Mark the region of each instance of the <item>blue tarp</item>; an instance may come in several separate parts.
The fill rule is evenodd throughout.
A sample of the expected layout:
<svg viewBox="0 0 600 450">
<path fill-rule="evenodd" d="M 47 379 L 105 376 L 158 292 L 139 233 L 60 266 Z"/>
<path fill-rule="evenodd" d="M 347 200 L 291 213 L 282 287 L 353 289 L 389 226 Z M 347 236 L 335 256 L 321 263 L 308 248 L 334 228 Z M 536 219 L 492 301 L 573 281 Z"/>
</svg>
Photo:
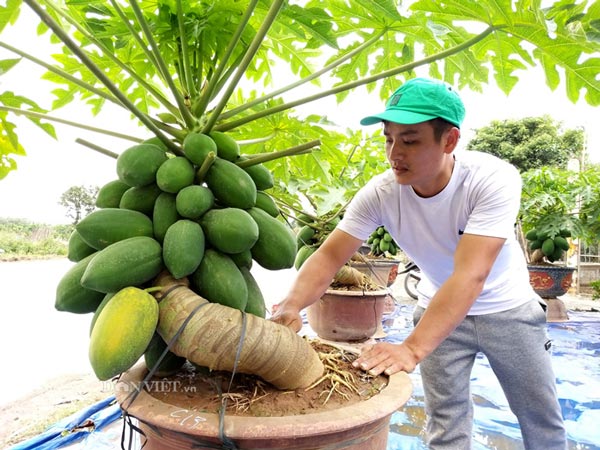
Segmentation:
<svg viewBox="0 0 600 450">
<path fill-rule="evenodd" d="M 10 448 L 10 450 L 49 450 L 62 448 L 86 437 L 93 433 L 101 430 L 113 422 L 121 417 L 121 411 L 119 405 L 116 403 L 114 395 L 107 398 L 71 415 L 61 420 L 53 425 L 40 435 L 18 444 Z"/>
<path fill-rule="evenodd" d="M 600 315 L 596 313 L 569 312 L 570 318 L 569 322 L 548 324 L 548 332 L 553 341 L 552 352 L 556 374 L 558 391 L 570 445 L 582 450 L 600 450 L 600 367 L 597 360 L 600 355 Z M 517 421 L 508 406 L 501 389 L 485 357 L 482 355 L 476 359 L 471 381 L 475 402 L 474 433 L 474 450 L 522 448 L 522 441 Z M 120 429 L 109 436 L 98 432 L 114 421 L 121 418 L 121 411 L 112 396 L 62 420 L 37 437 L 14 446 L 9 450 L 46 450 L 62 448 L 81 440 L 86 449 L 115 449 L 120 441 Z M 392 415 L 387 450 L 427 450 L 422 437 L 425 419 L 423 404 L 423 393 L 418 368 L 411 375 L 414 390 L 409 402 Z M 392 342 L 402 341 L 412 330 L 412 306 L 402 305 L 384 319 L 385 340 Z"/>
<path fill-rule="evenodd" d="M 552 343 L 551 351 L 556 378 L 558 393 L 570 447 L 582 450 L 600 450 L 600 367 L 598 360 L 600 353 L 600 315 L 596 312 L 575 312 L 569 311 L 569 321 L 562 323 L 548 323 L 547 327 Z M 474 412 L 473 442 L 474 450 L 523 448 L 519 424 L 510 409 L 499 384 L 485 356 L 479 355 L 476 359 L 471 378 L 471 386 L 475 403 Z M 413 383 L 413 391 L 410 400 L 392 416 L 387 450 L 427 450 L 423 440 L 425 423 L 423 390 L 418 367 L 410 376 Z M 386 341 L 401 342 L 412 330 L 412 305 L 397 306 L 395 312 L 384 318 L 384 329 L 387 334 Z"/>
</svg>

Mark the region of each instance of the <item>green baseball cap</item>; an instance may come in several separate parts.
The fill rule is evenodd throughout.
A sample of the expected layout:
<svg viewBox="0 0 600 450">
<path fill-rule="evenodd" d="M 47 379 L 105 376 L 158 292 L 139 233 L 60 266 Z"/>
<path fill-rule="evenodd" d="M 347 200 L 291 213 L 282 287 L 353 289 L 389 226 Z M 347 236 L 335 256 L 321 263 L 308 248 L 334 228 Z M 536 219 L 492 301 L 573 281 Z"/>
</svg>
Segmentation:
<svg viewBox="0 0 600 450">
<path fill-rule="evenodd" d="M 360 125 L 370 125 L 383 121 L 387 121 L 402 124 L 415 124 L 437 118 L 442 118 L 460 128 L 465 115 L 464 105 L 457 92 L 448 83 L 438 80 L 423 78 L 413 78 L 405 83 L 394 92 L 387 102 L 385 111 L 379 114 L 365 117 L 360 121 Z"/>
</svg>

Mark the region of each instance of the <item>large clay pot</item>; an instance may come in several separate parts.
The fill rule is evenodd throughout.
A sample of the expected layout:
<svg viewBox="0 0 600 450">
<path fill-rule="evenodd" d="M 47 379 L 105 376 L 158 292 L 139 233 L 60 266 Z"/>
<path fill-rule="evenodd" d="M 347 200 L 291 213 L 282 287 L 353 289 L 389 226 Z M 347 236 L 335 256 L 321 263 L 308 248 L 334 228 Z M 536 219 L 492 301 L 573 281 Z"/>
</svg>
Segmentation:
<svg viewBox="0 0 600 450">
<path fill-rule="evenodd" d="M 327 340 L 349 342 L 366 340 L 373 336 L 380 329 L 385 306 L 386 290 L 366 291 L 338 290 L 328 289 L 320 300 L 312 304 L 306 309 L 308 324 L 320 337 Z"/>
<path fill-rule="evenodd" d="M 571 286 L 573 273 L 575 268 L 571 267 L 547 265 L 528 265 L 530 284 L 538 295 L 543 298 L 554 298 L 565 294 Z"/>
<path fill-rule="evenodd" d="M 365 262 L 353 261 L 348 262 L 352 267 L 367 275 L 377 284 L 383 287 L 389 287 L 394 283 L 397 277 L 398 273 L 399 260 L 387 259 L 381 258 L 383 259 L 369 259 Z"/>
<path fill-rule="evenodd" d="M 123 375 L 116 385 L 116 398 L 129 415 L 137 419 L 139 427 L 147 439 L 145 450 L 166 450 L 231 448 L 221 446 L 220 436 L 224 435 L 235 443 L 237 449 L 244 450 L 256 449 L 303 450 L 326 450 L 335 448 L 349 450 L 386 450 L 391 415 L 407 401 L 412 391 L 411 381 L 405 373 L 399 373 L 390 377 L 388 385 L 377 394 L 365 401 L 330 411 L 302 415 L 278 417 L 246 417 L 225 415 L 222 425 L 223 435 L 219 432 L 220 424 L 219 415 L 195 410 L 186 410 L 159 400 L 142 390 L 129 407 L 126 402 L 127 395 L 142 381 L 147 372 L 145 365 L 140 364 Z"/>
</svg>

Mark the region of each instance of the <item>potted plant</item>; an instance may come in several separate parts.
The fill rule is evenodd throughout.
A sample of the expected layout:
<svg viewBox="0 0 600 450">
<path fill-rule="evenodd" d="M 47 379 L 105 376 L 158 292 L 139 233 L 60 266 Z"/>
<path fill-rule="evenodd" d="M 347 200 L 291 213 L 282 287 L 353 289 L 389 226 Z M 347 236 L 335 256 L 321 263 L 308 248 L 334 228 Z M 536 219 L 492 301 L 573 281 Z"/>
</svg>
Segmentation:
<svg viewBox="0 0 600 450">
<path fill-rule="evenodd" d="M 334 341 L 361 342 L 373 337 L 383 337 L 382 318 L 385 312 L 389 310 L 389 293 L 387 289 L 395 280 L 399 261 L 391 257 L 399 252 L 396 244 L 384 228 L 379 226 L 364 244 L 370 249 L 365 253 L 358 251 L 335 275 L 328 289 L 319 300 L 307 308 L 307 317 L 309 325 L 321 338 Z M 339 221 L 344 209 L 343 205 L 334 212 L 319 216 L 301 212 L 297 218 L 297 229 L 298 251 L 295 263 L 297 271 L 310 255 L 315 252 Z"/>
<path fill-rule="evenodd" d="M 51 41 L 63 43 L 54 57 L 44 48 L 39 58 L 2 42 L 1 47 L 19 57 L 3 60 L 2 73 L 10 70 L 23 59 L 49 70 L 42 79 L 56 83 L 54 110 L 79 98 L 95 113 L 110 105 L 132 114 L 131 129 L 141 125 L 143 138 L 95 127 L 52 115 L 30 98 L 9 92 L 0 96 L 3 139 L 1 177 L 17 165 L 8 155 L 24 153 L 11 115 L 23 115 L 54 137 L 54 122 L 126 141 L 136 152 L 113 152 L 98 142 L 81 139 L 77 142 L 116 160 L 118 178 L 102 189 L 102 210 L 113 209 L 85 232 L 82 225 L 69 243 L 75 264 L 58 286 L 57 307 L 79 314 L 98 314 L 91 334 L 93 360 L 108 367 L 104 375 L 127 372 L 159 326 L 167 345 L 163 353 L 175 349 L 190 360 L 203 359 L 211 348 L 178 338 L 187 330 L 196 330 L 198 340 L 215 331 L 210 322 L 204 327 L 186 327 L 210 307 L 219 313 L 235 308 L 237 317 L 249 317 L 265 326 L 260 309 L 260 296 L 255 292 L 254 312 L 248 313 L 241 295 L 226 296 L 236 307 L 204 301 L 185 284 L 217 292 L 235 278 L 236 293 L 256 288 L 250 277 L 216 277 L 217 267 L 230 267 L 229 274 L 237 273 L 231 263 L 217 254 L 218 232 L 236 233 L 241 226 L 221 226 L 226 208 L 252 209 L 267 189 L 289 191 L 299 187 L 301 179 L 318 179 L 324 187 L 331 178 L 327 164 L 344 162 L 343 142 L 359 146 L 365 141 L 361 133 L 350 135 L 326 128 L 328 121 L 316 114 L 301 118 L 284 113 L 294 107 L 382 80 L 384 97 L 397 82 L 392 77 L 445 58 L 475 62 L 465 49 L 495 41 L 493 34 L 515 35 L 501 13 L 478 34 L 462 33 L 458 44 L 456 33 L 419 35 L 419 41 L 432 48 L 445 41 L 444 51 L 413 62 L 410 37 L 401 63 L 388 67 L 370 64 L 371 55 L 386 48 L 389 36 L 402 37 L 387 21 L 409 23 L 393 6 L 386 11 L 384 28 L 377 21 L 381 14 L 381 5 L 362 5 L 365 31 L 357 34 L 354 11 L 330 10 L 313 2 L 306 8 L 285 1 L 201 2 L 116 3 L 69 2 L 62 4 L 40 0 L 7 3 L 1 29 L 14 23 L 23 4 L 40 17 L 39 33 L 53 32 Z M 258 222 L 276 225 L 262 213 L 253 212 L 252 221 L 239 212 L 233 214 L 246 231 L 234 239 L 221 239 L 224 253 L 237 255 L 233 264 L 241 269 L 248 264 L 248 251 L 235 252 L 242 239 L 256 239 Z M 343 83 L 287 103 L 282 96 L 298 86 L 307 86 L 323 73 L 332 73 Z M 268 252 L 264 243 L 250 251 L 253 260 L 289 257 L 291 245 L 286 233 L 266 233 L 262 236 L 282 235 L 276 252 Z M 323 138 L 319 153 L 301 157 L 304 164 L 291 165 L 286 158 L 273 160 L 275 150 L 296 155 L 317 147 Z M 237 342 L 230 342 L 215 360 L 237 366 Z M 256 84 L 291 79 L 293 83 L 263 95 L 255 90 Z M 570 51 L 588 52 L 590 41 L 568 34 Z M 144 414 L 169 421 L 151 404 L 135 413 L 143 423 Z M 385 449 L 385 426 L 381 426 L 371 449 Z M 335 50 L 329 61 L 312 60 L 325 45 Z M 419 10 L 410 19 L 418 28 L 432 19 Z M 481 66 L 502 65 L 505 57 L 479 61 Z M 271 64 L 274 58 L 288 63 L 282 75 Z M 274 363 L 291 356 L 285 352 L 267 353 Z M 277 340 L 283 331 L 278 327 L 260 338 Z M 547 24 L 531 16 L 532 25 L 544 34 Z M 188 300 L 177 308 L 166 306 L 184 294 Z M 160 274 L 165 265 L 176 282 L 164 281 Z M 106 353 L 118 340 L 121 344 L 114 360 Z M 222 345 L 235 333 L 222 335 L 222 322 L 217 321 Z M 243 193 L 229 186 L 240 180 L 245 186 Z M 211 248 L 201 246 L 200 225 Z M 122 293 L 115 280 L 129 277 Z M 191 417 L 192 427 L 209 419 Z M 186 187 L 192 187 L 178 204 L 177 197 Z M 273 209 L 266 196 L 260 209 Z M 356 428 L 374 423 L 369 415 Z M 352 37 L 352 42 L 341 48 L 342 37 Z M 568 39 L 560 26 L 555 36 Z M 405 397 L 398 395 L 395 401 L 398 407 Z M 179 429 L 173 434 L 186 435 L 188 430 Z M 240 170 L 251 176 L 254 188 Z M 283 264 L 268 264 L 271 271 Z M 454 30 L 454 22 L 441 24 Z M 351 448 L 364 448 L 360 440 Z M 202 276 L 206 284 L 193 281 Z M 275 184 L 265 169 L 275 175 Z M 130 168 L 139 169 L 132 178 Z M 293 423 L 286 430 L 294 434 Z M 114 220 L 125 214 L 127 220 Z"/>
<path fill-rule="evenodd" d="M 79 223 L 69 242 L 69 257 L 75 264 L 58 283 L 55 305 L 58 310 L 81 314 L 94 313 L 90 342 L 90 363 L 99 379 L 106 380 L 130 372 L 136 394 L 156 381 L 152 374 L 170 371 L 162 366 L 169 355 L 176 371 L 182 360 L 212 372 L 253 375 L 281 390 L 312 389 L 323 375 L 325 365 L 311 344 L 286 328 L 265 319 L 264 299 L 249 269 L 253 262 L 273 271 L 292 267 L 296 253 L 295 237 L 283 221 L 271 190 L 276 187 L 278 160 L 310 152 L 320 144 L 321 128 L 314 121 L 284 116 L 304 132 L 263 133 L 268 118 L 292 107 L 268 96 L 233 95 L 244 73 L 250 79 L 263 72 L 272 51 L 286 59 L 287 50 L 267 48 L 291 37 L 283 23 L 292 16 L 303 17 L 305 11 L 296 5 L 279 14 L 286 1 L 217 3 L 210 8 L 195 2 L 160 3 L 155 9 L 143 8 L 135 1 L 128 5 L 106 4 L 98 9 L 98 17 L 88 20 L 88 7 L 73 4 L 63 7 L 31 0 L 25 2 L 63 43 L 68 55 L 50 68 L 54 80 L 82 93 L 97 109 L 106 101 L 125 108 L 141 123 L 149 138 L 117 135 L 131 142 L 119 154 L 82 139 L 79 143 L 115 159 L 116 177 L 101 187 L 97 202 L 98 209 Z M 409 380 L 401 374 L 363 391 L 386 399 L 386 383 L 390 387 L 389 408 L 379 409 L 379 402 L 373 402 L 374 414 L 352 414 L 357 420 L 338 419 L 336 429 L 313 427 L 323 416 L 312 418 L 305 432 L 314 448 L 344 444 L 384 449 L 390 416 L 406 399 Z M 138 408 L 128 395 L 119 399 L 126 414 L 134 415 L 149 438 L 152 429 L 168 435 L 170 412 L 155 414 L 162 402 L 150 399 Z M 257 444 L 250 439 L 249 446 L 296 449 L 298 434 L 286 418 L 271 440 L 261 431 Z M 265 423 L 264 417 L 255 418 L 255 425 L 223 433 L 223 424 L 237 423 L 224 412 L 197 421 L 217 420 L 220 443 L 232 438 L 244 442 Z M 193 434 L 186 425 L 175 433 L 181 440 L 148 441 L 148 448 L 177 448 Z M 342 139 L 342 133 L 329 131 L 323 153 L 339 153 L 334 144 Z M 80 80 L 61 68 L 72 66 L 85 73 Z M 141 372 L 132 369 L 142 356 L 147 363 Z M 329 71 L 353 56 L 341 54 Z M 38 111 L 27 116 L 36 122 L 47 117 Z M 326 26 L 331 20 L 326 15 L 316 21 Z M 280 94 L 308 80 L 281 89 Z M 157 358 L 153 340 L 162 350 Z M 336 40 L 325 26 L 322 32 Z M 401 391 L 392 388 L 399 379 Z M 130 63 L 132 58 L 146 63 Z M 352 390 L 352 380 L 344 382 Z"/>
<path fill-rule="evenodd" d="M 523 173 L 523 189 L 520 219 L 521 241 L 526 254 L 531 284 L 539 295 L 545 299 L 553 299 L 566 293 L 570 287 L 575 269 L 568 261 L 575 248 L 575 240 L 581 240 L 586 242 L 597 240 L 599 228 L 596 219 L 599 213 L 597 184 L 599 171 L 594 167 L 581 171 L 549 167 L 543 167 Z M 558 312 L 556 316 L 565 317 L 565 312 Z M 559 304 L 561 311 L 565 308 Z"/>
</svg>

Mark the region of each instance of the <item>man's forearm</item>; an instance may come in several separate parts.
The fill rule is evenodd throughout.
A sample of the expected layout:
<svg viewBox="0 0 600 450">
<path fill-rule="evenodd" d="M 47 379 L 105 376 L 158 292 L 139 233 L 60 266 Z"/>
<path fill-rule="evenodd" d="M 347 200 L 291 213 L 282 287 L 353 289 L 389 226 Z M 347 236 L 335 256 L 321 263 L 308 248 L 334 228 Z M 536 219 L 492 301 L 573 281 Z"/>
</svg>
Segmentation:
<svg viewBox="0 0 600 450">
<path fill-rule="evenodd" d="M 282 304 L 301 310 L 318 300 L 327 289 L 340 267 L 347 262 L 362 242 L 346 233 L 336 229 L 329 236 L 319 249 L 305 261 Z"/>
<path fill-rule="evenodd" d="M 328 260 L 328 258 L 317 251 L 304 263 L 284 300 L 286 305 L 296 308 L 300 311 L 319 299 L 329 286 L 337 270 Z"/>
<path fill-rule="evenodd" d="M 436 348 L 460 323 L 464 319 L 472 305 L 480 294 L 483 287 L 484 282 L 453 274 L 442 286 L 432 299 L 414 330 L 404 342 L 414 354 L 419 363 Z"/>
</svg>

